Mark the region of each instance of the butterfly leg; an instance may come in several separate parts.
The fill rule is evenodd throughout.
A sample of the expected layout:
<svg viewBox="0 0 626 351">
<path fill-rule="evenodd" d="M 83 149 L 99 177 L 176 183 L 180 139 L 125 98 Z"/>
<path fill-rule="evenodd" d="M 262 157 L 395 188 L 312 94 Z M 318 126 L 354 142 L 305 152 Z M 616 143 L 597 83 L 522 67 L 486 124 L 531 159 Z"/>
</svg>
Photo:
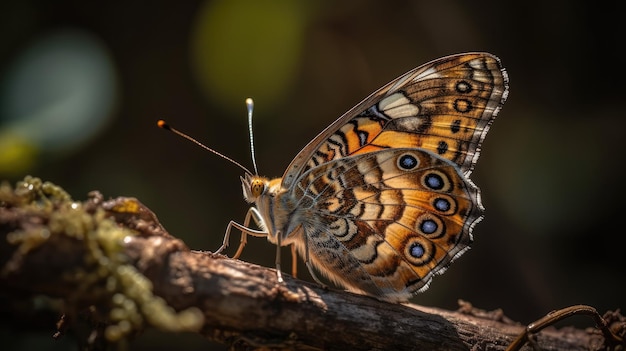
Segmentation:
<svg viewBox="0 0 626 351">
<path fill-rule="evenodd" d="M 283 282 L 280 259 L 281 254 L 282 240 L 280 233 L 277 235 L 276 254 L 276 260 L 275 262 L 277 274 L 277 279 L 279 283 Z M 291 244 L 292 264 L 292 276 L 296 279 L 297 271 L 297 257 L 295 245 Z"/>
<path fill-rule="evenodd" d="M 304 238 L 305 254 L 305 264 L 310 274 L 315 281 L 317 283 L 324 289 L 328 289 L 328 286 L 322 282 L 321 281 L 317 276 L 310 262 L 309 254 L 308 239 L 308 238 L 305 234 Z"/>
<path fill-rule="evenodd" d="M 246 214 L 244 221 L 243 227 L 249 230 L 250 221 L 252 218 L 259 228 L 263 229 L 263 234 L 259 234 L 251 233 L 248 231 L 241 230 L 242 234 L 239 246 L 233 258 L 237 259 L 241 254 L 244 248 L 247 243 L 247 234 L 257 237 L 267 237 L 267 233 L 264 229 L 265 225 L 259 212 L 255 207 L 250 207 Z"/>
<path fill-rule="evenodd" d="M 291 250 L 292 264 L 292 276 L 295 278 L 297 278 L 297 255 L 296 248 L 294 244 L 291 244 L 290 246 Z"/>
<path fill-rule="evenodd" d="M 280 232 L 277 233 L 276 256 L 276 262 L 275 260 L 276 271 L 278 283 L 283 283 L 284 281 L 282 277 L 282 274 L 280 264 L 281 244 L 282 239 L 281 238 L 282 236 Z"/>
<path fill-rule="evenodd" d="M 247 242 L 247 235 L 251 235 L 257 237 L 267 237 L 268 233 L 264 230 L 256 230 L 249 228 L 250 219 L 253 219 L 261 228 L 265 228 L 262 220 L 256 208 L 252 207 L 247 212 L 243 225 L 240 224 L 234 221 L 230 221 L 227 227 L 222 245 L 214 252 L 218 254 L 220 253 L 229 246 L 230 235 L 233 227 L 241 231 L 241 238 L 239 246 L 233 258 L 237 259 L 241 254 Z"/>
</svg>

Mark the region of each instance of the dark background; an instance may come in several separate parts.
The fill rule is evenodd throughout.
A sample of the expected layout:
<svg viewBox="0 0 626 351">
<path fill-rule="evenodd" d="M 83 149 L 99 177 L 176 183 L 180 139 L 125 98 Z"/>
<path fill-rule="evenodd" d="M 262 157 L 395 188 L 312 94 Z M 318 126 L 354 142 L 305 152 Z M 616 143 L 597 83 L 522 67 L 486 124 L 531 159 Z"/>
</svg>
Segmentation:
<svg viewBox="0 0 626 351">
<path fill-rule="evenodd" d="M 595 306 L 600 312 L 624 307 L 624 214 L 623 135 L 626 124 L 623 111 L 625 59 L 619 53 L 624 42 L 619 10 L 601 2 L 537 1 L 512 2 L 492 1 L 374 1 L 264 2 L 223 0 L 202 2 L 48 1 L 2 2 L 0 15 L 0 178 L 14 182 L 30 174 L 62 186 L 78 201 L 97 188 L 107 197 L 135 196 L 152 209 L 171 233 L 183 239 L 191 248 L 212 251 L 218 247 L 229 219 L 242 220 L 247 207 L 241 196 L 240 169 L 156 127 L 159 117 L 247 166 L 251 165 L 244 101 L 249 96 L 255 98 L 255 142 L 260 173 L 278 177 L 298 151 L 325 126 L 377 88 L 411 68 L 444 55 L 469 51 L 488 51 L 500 57 L 510 76 L 510 97 L 492 127 L 472 179 L 481 189 L 487 217 L 474 229 L 475 245 L 442 276 L 435 278 L 430 289 L 412 299 L 418 304 L 454 309 L 460 297 L 483 309 L 501 308 L 513 319 L 526 324 L 555 309 L 579 303 Z M 210 348 L 200 337 L 147 332 L 132 343 L 133 348 Z M 36 339 L 6 327 L 0 333 L 10 349 L 73 349 L 73 344 L 49 341 L 52 325 Z M 274 249 L 266 240 L 251 238 L 241 259 L 273 268 Z M 55 52 L 60 38 L 83 38 L 64 46 L 81 61 L 95 62 L 93 68 L 48 61 L 45 53 Z M 28 72 L 28 51 L 43 59 L 43 66 L 61 75 L 49 77 L 36 69 L 20 81 L 18 72 Z M 13 106 L 18 97 L 26 102 L 19 109 Z M 56 93 L 71 85 L 66 95 Z"/>
</svg>

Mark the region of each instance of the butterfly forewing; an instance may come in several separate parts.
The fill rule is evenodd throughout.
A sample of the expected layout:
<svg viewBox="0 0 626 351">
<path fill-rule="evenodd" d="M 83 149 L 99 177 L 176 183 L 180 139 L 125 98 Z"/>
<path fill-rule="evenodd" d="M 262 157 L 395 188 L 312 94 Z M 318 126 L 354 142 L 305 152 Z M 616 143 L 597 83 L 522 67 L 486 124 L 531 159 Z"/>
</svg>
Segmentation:
<svg viewBox="0 0 626 351">
<path fill-rule="evenodd" d="M 490 125 L 507 97 L 508 79 L 497 57 L 486 53 L 475 53 L 449 56 L 430 62 L 407 73 L 386 85 L 349 111 L 321 133 L 298 154 L 283 176 L 283 187 L 288 188 L 298 176 L 310 168 L 329 161 L 355 154 L 370 152 L 384 148 L 403 147 L 424 148 L 456 163 L 468 177 L 478 156 L 480 145 Z"/>
</svg>

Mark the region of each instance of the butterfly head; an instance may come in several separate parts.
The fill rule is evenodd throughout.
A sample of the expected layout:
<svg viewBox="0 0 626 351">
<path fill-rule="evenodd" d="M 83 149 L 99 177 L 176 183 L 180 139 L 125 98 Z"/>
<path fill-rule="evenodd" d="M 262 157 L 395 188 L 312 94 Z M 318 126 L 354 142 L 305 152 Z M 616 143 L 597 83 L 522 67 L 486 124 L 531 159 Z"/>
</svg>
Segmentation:
<svg viewBox="0 0 626 351">
<path fill-rule="evenodd" d="M 267 178 L 259 176 L 246 173 L 245 176 L 240 178 L 242 183 L 243 195 L 245 200 L 249 203 L 256 203 L 259 198 L 264 195 L 268 195 L 270 196 L 274 193 L 270 191 L 272 187 L 270 180 Z"/>
</svg>

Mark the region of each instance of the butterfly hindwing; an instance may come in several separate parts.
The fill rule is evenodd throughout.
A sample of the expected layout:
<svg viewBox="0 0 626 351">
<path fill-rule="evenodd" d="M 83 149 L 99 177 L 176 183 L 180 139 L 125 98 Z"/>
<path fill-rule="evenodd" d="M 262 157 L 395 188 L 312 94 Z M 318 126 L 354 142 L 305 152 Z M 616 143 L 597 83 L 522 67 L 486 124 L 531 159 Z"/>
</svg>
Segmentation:
<svg viewBox="0 0 626 351">
<path fill-rule="evenodd" d="M 350 272 L 343 272 L 332 278 L 344 286 L 365 288 L 366 292 L 372 295 L 390 298 L 396 296 L 405 298 L 414 292 L 426 287 L 433 275 L 441 271 L 471 243 L 470 227 L 480 218 L 480 208 L 477 204 L 478 191 L 472 184 L 464 182 L 456 167 L 453 163 L 424 150 L 401 148 L 381 150 L 334 160 L 313 168 L 303 175 L 297 185 L 303 198 L 312 199 L 314 204 L 309 213 L 319 219 L 319 223 L 304 230 L 316 231 L 307 235 L 317 236 L 320 228 L 328 235 L 324 241 L 310 240 L 309 247 L 327 267 L 322 271 L 341 272 L 347 259 L 339 260 L 332 258 L 349 256 L 350 260 L 358 262 L 359 270 L 350 264 Z M 320 242 L 323 248 L 314 247 Z M 352 280 L 358 279 L 358 284 Z"/>
</svg>

